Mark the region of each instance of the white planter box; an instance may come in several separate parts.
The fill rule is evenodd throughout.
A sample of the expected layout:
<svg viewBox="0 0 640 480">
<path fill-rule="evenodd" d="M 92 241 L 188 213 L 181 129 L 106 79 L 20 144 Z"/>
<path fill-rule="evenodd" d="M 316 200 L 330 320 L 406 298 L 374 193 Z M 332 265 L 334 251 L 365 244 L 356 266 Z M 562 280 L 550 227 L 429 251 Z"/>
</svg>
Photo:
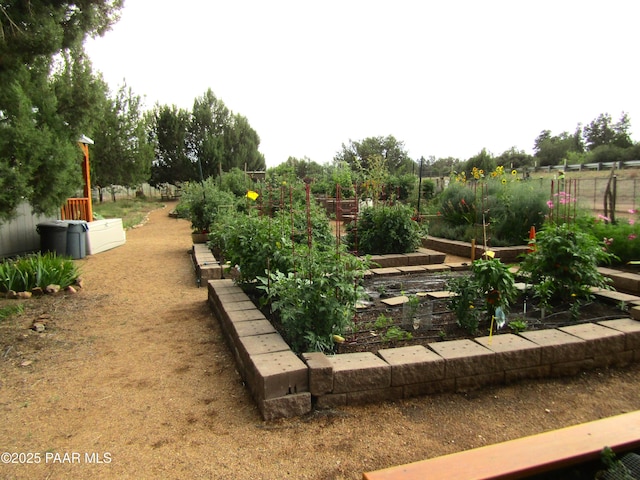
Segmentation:
<svg viewBox="0 0 640 480">
<path fill-rule="evenodd" d="M 87 254 L 96 254 L 116 247 L 124 244 L 126 240 L 126 235 L 121 218 L 112 219 L 96 220 L 88 223 L 87 240 Z"/>
</svg>

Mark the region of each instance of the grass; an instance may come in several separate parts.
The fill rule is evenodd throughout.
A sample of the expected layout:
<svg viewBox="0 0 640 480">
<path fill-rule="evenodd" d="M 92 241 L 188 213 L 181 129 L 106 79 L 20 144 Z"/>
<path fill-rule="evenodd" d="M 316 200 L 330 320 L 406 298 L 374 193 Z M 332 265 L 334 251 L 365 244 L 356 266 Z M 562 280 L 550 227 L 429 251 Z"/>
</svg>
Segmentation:
<svg viewBox="0 0 640 480">
<path fill-rule="evenodd" d="M 93 204 L 93 210 L 96 215 L 102 218 L 121 218 L 125 229 L 130 228 L 143 222 L 143 221 L 150 211 L 161 207 L 165 204 L 157 199 L 131 198 L 133 199 L 119 199 L 115 202 L 107 201 Z"/>
<path fill-rule="evenodd" d="M 0 308 L 0 320 L 3 320 L 12 316 L 17 315 L 23 313 L 24 309 L 24 305 L 20 303 L 21 304 L 8 305 Z"/>
</svg>

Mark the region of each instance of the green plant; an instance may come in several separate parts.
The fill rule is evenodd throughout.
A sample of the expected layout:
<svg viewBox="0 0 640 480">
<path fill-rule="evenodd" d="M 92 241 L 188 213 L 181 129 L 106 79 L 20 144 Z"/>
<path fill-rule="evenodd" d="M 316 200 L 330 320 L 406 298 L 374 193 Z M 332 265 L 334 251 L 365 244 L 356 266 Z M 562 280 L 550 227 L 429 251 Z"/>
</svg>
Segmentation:
<svg viewBox="0 0 640 480">
<path fill-rule="evenodd" d="M 596 478 L 607 478 L 627 480 L 633 480 L 636 478 L 623 462 L 617 458 L 615 453 L 610 447 L 606 446 L 601 452 L 600 457 L 601 461 L 606 469 L 606 476 L 601 477 L 601 472 L 596 473 Z"/>
<path fill-rule="evenodd" d="M 596 217 L 590 216 L 581 216 L 577 223 L 580 229 L 585 232 L 604 242 L 606 250 L 616 256 L 610 260 L 612 264 L 622 264 L 630 262 L 640 258 L 640 223 L 633 217 L 613 223 L 606 217 L 600 215 Z M 633 215 L 637 214 L 636 210 L 632 209 L 627 212 Z"/>
<path fill-rule="evenodd" d="M 393 318 L 389 317 L 384 314 L 380 314 L 376 319 L 373 326 L 375 329 L 380 330 L 391 326 L 394 322 Z"/>
<path fill-rule="evenodd" d="M 598 270 L 598 264 L 609 263 L 614 256 L 603 248 L 603 243 L 573 225 L 565 224 L 547 224 L 537 235 L 535 242 L 535 249 L 524 257 L 520 265 L 520 272 L 526 275 L 534 293 L 545 309 L 551 309 L 554 302 L 569 303 L 574 319 L 578 314 L 578 309 L 582 301 L 592 300 L 591 287 L 610 288 L 608 281 Z"/>
<path fill-rule="evenodd" d="M 183 185 L 181 198 L 176 206 L 175 210 L 178 215 L 191 221 L 193 231 L 200 233 L 208 232 L 219 215 L 230 210 L 235 212 L 236 198 L 232 193 L 220 189 L 215 183 L 214 178 L 209 178 L 203 182 L 189 182 Z"/>
<path fill-rule="evenodd" d="M 258 215 L 255 211 L 244 214 L 230 214 L 220 215 L 215 223 L 211 225 L 209 247 L 220 255 L 223 260 L 240 267 L 240 283 L 252 282 L 259 276 L 264 276 L 265 272 L 276 271 L 288 272 L 297 269 L 296 262 L 300 262 L 300 245 L 308 246 L 310 240 L 314 250 L 335 250 L 335 239 L 332 234 L 328 218 L 319 208 L 310 207 L 308 216 L 304 208 L 297 205 L 292 214 L 278 212 L 272 217 Z"/>
<path fill-rule="evenodd" d="M 390 326 L 387 330 L 383 336 L 383 340 L 388 342 L 392 341 L 411 340 L 413 337 L 411 333 L 404 330 L 396 326 Z"/>
<path fill-rule="evenodd" d="M 484 222 L 490 224 L 491 244 L 497 246 L 522 244 L 527 237 L 530 227 L 535 226 L 537 230 L 542 226 L 547 209 L 545 203 L 548 196 L 548 189 L 541 183 L 519 181 L 516 176 L 505 172 L 503 167 L 498 167 L 492 172 L 488 174 L 474 167 L 468 180 L 464 174 L 458 175 L 436 198 L 439 221 L 430 230 L 431 235 L 466 241 L 481 237 L 480 227 Z"/>
<path fill-rule="evenodd" d="M 626 301 L 622 300 L 617 303 L 617 307 L 622 311 L 624 312 L 628 312 L 629 310 L 629 305 Z"/>
<path fill-rule="evenodd" d="M 72 259 L 62 256 L 58 256 L 54 253 L 49 252 L 44 254 L 40 253 L 17 258 L 0 263 L 0 291 L 28 291 L 36 287 L 43 288 L 51 284 L 55 284 L 63 288 L 73 284 L 79 276 L 79 269 Z"/>
<path fill-rule="evenodd" d="M 360 212 L 356 225 L 350 224 L 347 228 L 347 242 L 352 250 L 357 249 L 359 253 L 373 254 L 406 253 L 415 251 L 420 243 L 420 233 L 418 225 L 412 218 L 413 210 L 408 206 L 400 204 L 390 206 L 367 207 Z"/>
<path fill-rule="evenodd" d="M 21 303 L 13 305 L 10 305 L 0 308 L 0 320 L 3 320 L 12 316 L 21 314 L 24 310 L 24 305 Z"/>
<path fill-rule="evenodd" d="M 509 328 L 515 333 L 519 333 L 524 331 L 527 329 L 528 325 L 527 321 L 521 320 L 515 320 L 508 323 Z"/>
<path fill-rule="evenodd" d="M 454 294 L 449 301 L 450 306 L 456 315 L 458 324 L 470 333 L 476 332 L 480 321 L 484 316 L 490 320 L 499 310 L 503 313 L 508 312 L 510 305 L 518 294 L 513 277 L 507 266 L 498 259 L 488 257 L 473 262 L 470 275 L 451 279 L 448 283 L 448 289 Z"/>
<path fill-rule="evenodd" d="M 365 262 L 345 252 L 322 251 L 301 246 L 301 259 L 295 271 L 272 271 L 266 276 L 257 276 L 258 287 L 266 293 L 272 309 L 278 313 L 284 329 L 284 336 L 293 350 L 300 352 L 312 350 L 321 351 L 333 350 L 335 335 L 341 336 L 352 323 L 356 308 L 356 304 L 364 294 L 359 282 L 368 266 Z"/>
</svg>

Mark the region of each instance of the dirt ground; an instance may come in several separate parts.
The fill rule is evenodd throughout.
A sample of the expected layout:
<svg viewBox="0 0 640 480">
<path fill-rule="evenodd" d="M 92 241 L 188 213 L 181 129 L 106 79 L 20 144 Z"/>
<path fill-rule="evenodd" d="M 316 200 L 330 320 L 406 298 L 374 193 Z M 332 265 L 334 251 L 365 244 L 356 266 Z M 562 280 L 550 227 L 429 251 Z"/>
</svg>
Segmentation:
<svg viewBox="0 0 640 480">
<path fill-rule="evenodd" d="M 168 217 L 168 208 L 153 211 L 144 226 L 128 231 L 126 245 L 79 260 L 85 287 L 77 293 L 27 300 L 24 314 L 0 322 L 0 452 L 26 454 L 0 457 L 30 464 L 0 464 L 0 479 L 128 478 L 221 479 L 360 479 L 363 472 L 442 455 L 640 409 L 640 364 L 624 369 L 586 372 L 575 378 L 529 382 L 468 393 L 440 395 L 390 403 L 319 411 L 300 418 L 264 422 L 237 373 L 219 327 L 206 305 L 206 288 L 197 288 L 188 250 L 191 244 L 189 222 Z M 37 333 L 28 327 L 43 314 L 47 323 L 45 332 Z"/>
</svg>

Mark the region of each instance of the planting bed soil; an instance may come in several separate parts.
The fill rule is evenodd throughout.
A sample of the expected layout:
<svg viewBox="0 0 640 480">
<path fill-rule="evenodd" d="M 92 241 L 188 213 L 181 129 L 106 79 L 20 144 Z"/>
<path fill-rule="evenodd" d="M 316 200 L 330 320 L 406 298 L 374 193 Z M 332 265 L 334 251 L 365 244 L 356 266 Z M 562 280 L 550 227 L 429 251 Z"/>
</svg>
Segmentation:
<svg viewBox="0 0 640 480">
<path fill-rule="evenodd" d="M 491 328 L 490 318 L 481 322 L 477 332 L 471 333 L 458 325 L 455 314 L 449 310 L 447 299 L 435 299 L 426 294 L 433 292 L 441 292 L 447 290 L 447 282 L 455 276 L 468 275 L 468 272 L 457 272 L 415 274 L 387 277 L 373 277 L 365 281 L 365 288 L 368 298 L 358 310 L 354 322 L 354 331 L 345 335 L 345 342 L 338 345 L 337 353 L 368 351 L 376 352 L 378 349 L 410 345 L 425 345 L 436 341 L 451 340 L 489 335 Z M 500 328 L 493 324 L 493 334 L 514 333 L 508 323 L 517 320 L 526 322 L 527 326 L 526 330 L 536 330 L 561 327 L 574 324 L 622 318 L 628 315 L 616 305 L 600 300 L 594 300 L 581 306 L 578 319 L 572 318 L 568 304 L 557 304 L 543 316 L 536 300 L 522 294 L 511 307 L 504 325 Z M 417 303 L 406 302 L 399 305 L 389 305 L 384 302 L 403 295 L 414 299 Z M 399 339 L 398 329 L 411 335 L 412 339 Z"/>
<path fill-rule="evenodd" d="M 490 320 L 481 322 L 477 331 L 471 333 L 458 325 L 455 314 L 449 310 L 447 298 L 431 298 L 428 293 L 447 291 L 447 282 L 456 276 L 469 275 L 466 271 L 453 271 L 387 276 L 374 276 L 363 281 L 367 299 L 360 304 L 355 317 L 353 330 L 344 333 L 345 342 L 337 345 L 334 353 L 374 352 L 384 349 L 412 345 L 425 345 L 438 341 L 462 339 L 489 335 L 491 327 Z M 526 321 L 527 331 L 561 327 L 575 324 L 623 318 L 629 315 L 614 304 L 596 299 L 581 306 L 578 319 L 572 318 L 568 304 L 557 304 L 543 316 L 536 300 L 522 294 L 512 306 L 503 327 L 493 326 L 493 335 L 515 332 L 507 325 L 513 320 Z M 277 313 L 273 313 L 263 306 L 261 310 L 285 339 L 286 333 L 279 321 Z M 260 292 L 247 288 L 247 293 L 256 306 L 260 306 Z M 399 304 L 394 300 L 401 296 L 412 297 L 420 303 L 407 302 Z"/>
<path fill-rule="evenodd" d="M 201 478 L 223 480 L 271 479 L 358 480 L 369 471 L 487 445 L 640 409 L 640 366 L 589 371 L 575 377 L 522 382 L 466 394 L 444 394 L 394 402 L 313 412 L 306 416 L 265 422 L 236 371 L 233 357 L 207 304 L 207 288 L 197 288 L 190 257 L 191 229 L 188 221 L 169 218 L 169 208 L 152 212 L 146 225 L 127 232 L 126 244 L 80 261 L 85 287 L 75 295 L 44 297 L 29 301 L 23 314 L 0 322 L 0 452 L 81 453 L 82 463 L 0 464 L 0 477 L 11 479 L 114 479 Z M 111 454 L 110 463 L 86 464 L 84 453 Z M 39 333 L 29 327 L 42 315 L 48 315 L 46 331 Z M 17 300 L 0 300 L 1 307 Z"/>
</svg>

